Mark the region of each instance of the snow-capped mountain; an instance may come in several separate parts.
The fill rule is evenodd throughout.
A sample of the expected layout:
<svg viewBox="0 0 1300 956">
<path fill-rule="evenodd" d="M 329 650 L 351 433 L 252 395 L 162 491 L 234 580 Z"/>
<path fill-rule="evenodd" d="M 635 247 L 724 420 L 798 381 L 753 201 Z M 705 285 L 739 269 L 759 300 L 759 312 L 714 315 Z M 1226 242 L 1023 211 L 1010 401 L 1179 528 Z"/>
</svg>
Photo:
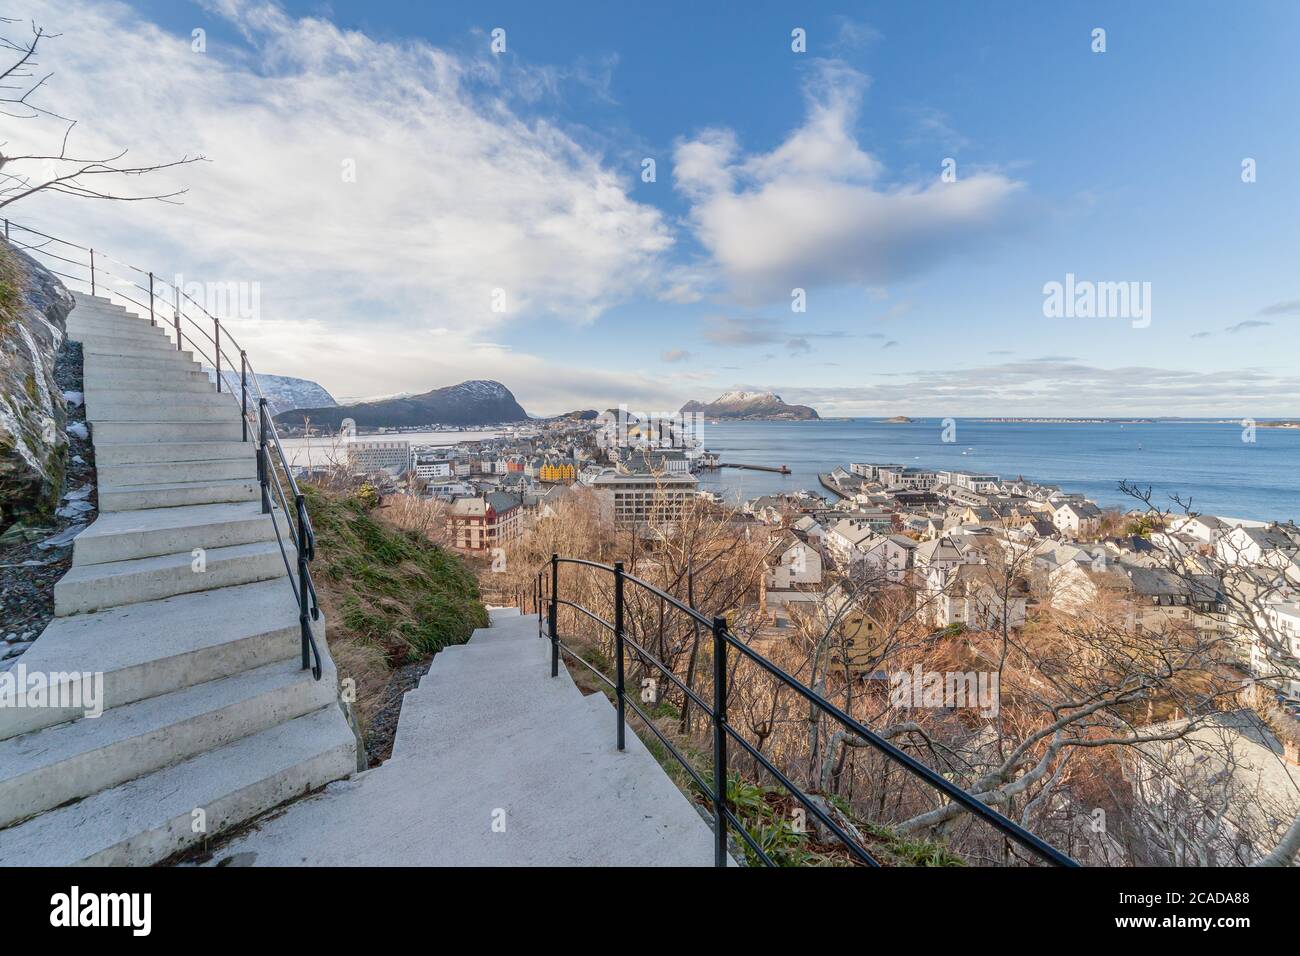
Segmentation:
<svg viewBox="0 0 1300 956">
<path fill-rule="evenodd" d="M 287 376 L 259 374 L 256 380 L 267 400 L 273 415 L 298 408 L 319 407 L 330 407 L 338 404 L 327 390 L 314 381 Z M 239 371 L 223 369 L 224 387 L 236 393 L 239 388 Z M 210 380 L 215 383 L 217 374 L 210 368 L 204 368 Z M 250 405 L 256 394 L 250 382 Z"/>
<path fill-rule="evenodd" d="M 810 420 L 819 418 L 817 412 L 809 406 L 786 404 L 775 392 L 732 390 L 726 392 L 711 403 L 687 402 L 680 410 L 681 414 L 700 413 L 707 417 L 723 419 L 773 420 Z"/>
<path fill-rule="evenodd" d="M 338 428 L 344 418 L 350 418 L 361 428 L 437 425 L 471 426 L 526 421 L 528 415 L 505 386 L 498 382 L 487 380 L 470 380 L 454 386 L 437 389 L 424 393 L 377 401 L 325 407 L 300 408 L 277 416 L 277 420 L 300 426 L 306 418 L 312 427 Z"/>
</svg>

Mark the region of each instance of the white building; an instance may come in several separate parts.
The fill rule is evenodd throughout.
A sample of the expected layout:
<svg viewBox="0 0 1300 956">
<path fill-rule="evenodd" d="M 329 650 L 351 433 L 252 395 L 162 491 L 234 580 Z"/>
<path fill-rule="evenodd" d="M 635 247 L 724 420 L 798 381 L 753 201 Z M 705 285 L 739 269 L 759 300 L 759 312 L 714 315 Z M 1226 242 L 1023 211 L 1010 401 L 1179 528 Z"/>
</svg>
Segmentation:
<svg viewBox="0 0 1300 956">
<path fill-rule="evenodd" d="M 1280 646 L 1270 647 L 1258 639 L 1253 644 L 1251 650 L 1251 662 L 1252 672 L 1258 675 L 1285 674 L 1287 679 L 1278 680 L 1277 685 L 1289 697 L 1300 698 L 1300 666 L 1293 662 L 1300 659 L 1300 602 L 1274 602 L 1266 605 L 1264 611 L 1272 639 Z M 1278 652 L 1284 650 L 1290 653 L 1292 661 L 1288 663 Z"/>
<path fill-rule="evenodd" d="M 1070 500 L 1060 503 L 1053 513 L 1053 523 L 1059 531 L 1076 537 L 1096 535 L 1099 531 L 1102 514 L 1099 508 L 1091 502 Z"/>
<path fill-rule="evenodd" d="M 901 583 L 912 565 L 912 558 L 918 543 L 903 535 L 877 535 L 857 545 L 863 557 L 864 565 L 874 573 L 881 575 L 891 583 Z"/>
<path fill-rule="evenodd" d="M 821 599 L 823 567 L 821 554 L 816 548 L 787 531 L 782 533 L 780 543 L 768 560 L 762 583 L 762 596 L 765 609 L 770 611 L 778 607 L 801 602 L 815 602 Z"/>
<path fill-rule="evenodd" d="M 412 461 L 411 443 L 407 440 L 350 438 L 345 441 L 349 468 L 355 473 L 373 474 L 383 472 L 399 475 L 410 469 Z"/>
<path fill-rule="evenodd" d="M 881 474 L 882 470 L 903 469 L 903 465 L 895 463 L 850 463 L 850 473 L 869 481 L 882 482 Z"/>
<path fill-rule="evenodd" d="M 452 474 L 452 463 L 444 459 L 421 459 L 417 458 L 414 464 L 414 470 L 417 477 L 429 481 L 450 478 Z"/>
<path fill-rule="evenodd" d="M 1260 527 L 1250 527 L 1238 525 L 1220 536 L 1215 545 L 1216 554 L 1221 561 L 1234 565 L 1261 566 L 1284 572 L 1293 582 L 1300 582 L 1300 541 L 1294 531 L 1294 526 L 1271 525 Z"/>
<path fill-rule="evenodd" d="M 963 471 L 939 471 L 937 477 L 939 482 L 978 493 L 987 493 L 997 491 L 1000 485 L 1001 479 L 996 475 Z"/>
<path fill-rule="evenodd" d="M 675 523 L 697 495 L 698 481 L 693 475 L 664 474 L 660 475 L 619 473 L 616 469 L 607 469 L 587 482 L 601 503 L 602 515 L 620 528 L 636 528 L 646 525 L 662 525 Z"/>
</svg>

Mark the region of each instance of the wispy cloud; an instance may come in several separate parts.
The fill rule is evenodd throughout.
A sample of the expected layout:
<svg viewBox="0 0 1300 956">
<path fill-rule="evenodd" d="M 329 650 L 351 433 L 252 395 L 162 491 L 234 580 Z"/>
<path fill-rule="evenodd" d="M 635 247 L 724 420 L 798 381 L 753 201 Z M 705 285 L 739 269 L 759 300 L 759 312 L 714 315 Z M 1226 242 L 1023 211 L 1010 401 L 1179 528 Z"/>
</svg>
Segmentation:
<svg viewBox="0 0 1300 956">
<path fill-rule="evenodd" d="M 84 120 L 75 133 L 83 153 L 112 153 L 125 144 L 142 161 L 201 151 L 213 161 L 180 173 L 189 190 L 183 208 L 138 204 L 126 215 L 105 215 L 102 204 L 32 201 L 24 210 L 57 234 L 69 235 L 146 267 L 183 273 L 189 279 L 260 282 L 263 321 L 244 337 L 256 340 L 260 367 L 307 376 L 351 393 L 388 392 L 448 383 L 375 351 L 339 351 L 332 343 L 371 338 L 393 341 L 439 326 L 486 336 L 514 321 L 544 317 L 582 324 L 628 298 L 669 294 L 661 261 L 674 242 L 664 215 L 629 196 L 632 182 L 563 128 L 527 107 L 571 82 L 599 91 L 614 63 L 607 59 L 551 70 L 481 54 L 456 54 L 418 40 L 382 41 L 315 17 L 295 17 L 272 3 L 223 0 L 209 8 L 238 27 L 246 42 L 209 42 L 207 52 L 192 51 L 190 34 L 172 34 L 122 3 L 84 0 L 72 8 L 60 0 L 30 0 L 22 12 L 61 36 L 43 45 L 43 65 L 57 76 L 42 92 L 44 106 Z M 0 140 L 45 147 L 63 131 L 57 124 L 0 118 Z M 449 335 L 446 348 L 460 342 L 459 378 L 489 376 L 480 351 Z M 374 366 L 360 364 L 367 354 L 378 354 Z"/>
<path fill-rule="evenodd" d="M 1300 299 L 1277 302 L 1260 309 L 1257 314 L 1270 316 L 1289 315 L 1300 315 Z"/>
</svg>

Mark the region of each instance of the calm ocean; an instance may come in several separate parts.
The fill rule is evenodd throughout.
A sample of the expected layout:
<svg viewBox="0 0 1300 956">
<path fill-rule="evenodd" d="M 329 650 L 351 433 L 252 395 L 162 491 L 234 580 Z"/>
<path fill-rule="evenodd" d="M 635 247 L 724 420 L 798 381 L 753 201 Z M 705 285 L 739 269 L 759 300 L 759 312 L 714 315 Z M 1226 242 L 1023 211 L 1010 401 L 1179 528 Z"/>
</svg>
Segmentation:
<svg viewBox="0 0 1300 956">
<path fill-rule="evenodd" d="M 854 461 L 894 462 L 917 467 L 972 470 L 1060 485 L 1065 490 L 1081 492 L 1102 505 L 1137 506 L 1116 488 L 1123 479 L 1154 488 L 1153 502 L 1167 508 L 1171 493 L 1191 498 L 1194 510 L 1234 517 L 1264 520 L 1300 519 L 1300 429 L 1258 428 L 1253 443 L 1243 442 L 1240 425 L 1168 420 L 1145 424 L 1113 423 L 1088 424 L 957 421 L 955 442 L 943 443 L 941 419 L 917 419 L 908 424 L 891 424 L 869 418 L 804 422 L 704 422 L 704 446 L 721 454 L 722 461 L 790 467 L 791 475 L 729 469 L 701 474 L 701 487 L 742 498 L 795 489 L 820 490 L 817 474 Z"/>
</svg>

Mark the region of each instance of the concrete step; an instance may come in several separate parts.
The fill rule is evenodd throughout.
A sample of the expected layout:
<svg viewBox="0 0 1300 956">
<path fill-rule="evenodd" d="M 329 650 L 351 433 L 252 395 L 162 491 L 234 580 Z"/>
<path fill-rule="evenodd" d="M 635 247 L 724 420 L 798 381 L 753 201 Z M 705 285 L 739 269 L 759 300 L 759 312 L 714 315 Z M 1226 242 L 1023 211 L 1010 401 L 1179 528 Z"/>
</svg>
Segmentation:
<svg viewBox="0 0 1300 956">
<path fill-rule="evenodd" d="M 101 706 L 106 710 L 230 676 L 280 660 L 300 657 L 301 639 L 297 608 L 288 582 L 282 578 L 222 589 L 192 593 L 92 613 L 54 618 L 22 659 L 28 673 L 43 673 L 62 690 L 79 673 L 103 674 Z M 83 717 L 83 707 L 0 707 L 0 740 Z M 311 622 L 319 646 L 324 646 L 325 621 Z"/>
<path fill-rule="evenodd" d="M 176 393 L 157 400 L 142 399 L 138 402 L 115 402 L 108 408 L 97 402 L 94 408 L 87 406 L 87 419 L 93 424 L 103 421 L 130 422 L 135 421 L 155 421 L 162 419 L 172 422 L 218 422 L 231 418 L 238 420 L 239 410 L 228 396 L 218 396 L 215 392 L 210 396 L 186 393 Z"/>
<path fill-rule="evenodd" d="M 129 485 L 169 483 L 188 483 L 208 480 L 255 479 L 257 474 L 256 459 L 250 448 L 245 447 L 244 453 L 238 456 L 221 459 L 184 461 L 161 463 L 142 463 L 113 466 L 100 466 L 97 471 L 101 489 Z"/>
<path fill-rule="evenodd" d="M 44 865 L 149 866 L 283 803 L 356 771 L 356 740 L 337 706 L 333 704 L 89 797 L 0 832 L 0 866 Z M 193 832 L 196 808 L 204 810 L 206 832 Z"/>
<path fill-rule="evenodd" d="M 275 536 L 271 514 L 262 514 L 260 501 L 211 504 L 102 513 L 74 540 L 73 561 L 75 566 L 99 564 L 179 553 L 189 553 L 195 548 L 211 549 L 273 540 Z M 130 467 L 163 467 L 159 466 L 125 466 Z M 105 469 L 100 469 L 101 479 Z"/>
<path fill-rule="evenodd" d="M 230 395 L 217 393 L 210 387 L 204 389 L 200 383 L 179 376 L 177 381 L 130 388 L 107 388 L 96 386 L 86 387 L 85 392 L 88 404 L 93 402 L 101 415 L 108 413 L 105 420 L 113 420 L 111 412 L 119 408 L 126 410 L 139 406 L 154 407 L 175 404 L 191 406 L 208 406 L 221 409 L 237 410 L 238 406 Z"/>
<path fill-rule="evenodd" d="M 120 304 L 109 296 L 81 291 L 72 291 L 75 307 L 82 308 L 104 307 L 123 308 Z"/>
<path fill-rule="evenodd" d="M 55 614 L 60 617 L 165 598 L 177 595 L 285 577 L 286 569 L 279 545 L 274 541 L 208 549 L 201 558 L 188 552 L 72 567 L 54 587 Z M 296 558 L 289 547 L 289 561 L 291 568 Z"/>
<path fill-rule="evenodd" d="M 96 442 L 96 463 L 99 468 L 131 464 L 193 461 L 256 456 L 256 445 L 252 442 L 232 441 L 181 441 L 120 443 Z"/>
<path fill-rule="evenodd" d="M 445 748 L 436 753 L 413 752 L 267 816 L 214 854 L 214 866 L 240 858 L 256 865 L 631 866 L 711 866 L 712 834 L 702 818 L 631 734 L 626 753 L 616 751 L 612 724 L 575 691 L 565 704 L 547 709 L 531 724 L 486 735 L 478 747 L 458 747 L 440 737 Z M 428 826 L 410 827 L 409 821 L 437 806 L 437 819 Z M 491 711 L 482 710 L 482 720 L 492 722 Z"/>
<path fill-rule="evenodd" d="M 122 377 L 106 381 L 88 381 L 83 378 L 83 389 L 88 401 L 110 404 L 115 401 L 129 401 L 142 394 L 164 390 L 171 394 L 181 393 L 187 395 L 216 395 L 215 391 L 210 384 L 182 373 L 165 373 L 149 381 L 132 381 Z M 232 404 L 228 395 L 223 401 L 228 407 Z"/>
<path fill-rule="evenodd" d="M 79 310 L 74 310 L 67 318 L 68 333 L 93 334 L 99 329 L 111 330 L 119 328 L 129 329 L 134 328 L 157 329 L 159 327 L 137 317 L 124 314 L 90 313 L 83 313 Z"/>
<path fill-rule="evenodd" d="M 75 322 L 69 317 L 66 328 L 67 334 L 75 341 L 84 342 L 85 338 L 108 338 L 119 339 L 125 342 L 140 342 L 151 343 L 157 341 L 166 342 L 174 348 L 174 343 L 161 328 L 134 320 L 125 320 L 121 323 L 101 323 Z"/>
<path fill-rule="evenodd" d="M 254 478 L 215 479 L 191 482 L 153 483 L 132 485 L 101 486 L 98 490 L 98 502 L 101 513 L 229 502 L 246 502 L 261 499 L 260 487 Z"/>
<path fill-rule="evenodd" d="M 134 422 L 119 422 L 107 421 L 92 423 L 92 430 L 96 448 L 100 447 L 101 443 L 157 443 L 234 442 L 242 440 L 241 422 L 234 416 L 229 422 L 180 422 L 166 421 Z"/>
<path fill-rule="evenodd" d="M 85 390 L 99 389 L 110 391 L 120 391 L 137 390 L 144 387 L 155 386 L 171 387 L 180 383 L 204 384 L 210 391 L 214 390 L 211 382 L 198 369 L 188 370 L 174 368 L 122 369 L 109 367 L 86 370 L 83 376 Z"/>
<path fill-rule="evenodd" d="M 393 757 L 415 752 L 432 753 L 443 741 L 453 745 L 479 731 L 486 713 L 492 715 L 487 727 L 494 733 L 506 733 L 533 724 L 539 715 L 579 694 L 565 667 L 555 679 L 550 678 L 548 660 L 542 650 L 527 644 L 470 651 L 468 646 L 445 649 L 438 654 L 417 688 L 405 694 L 394 742 Z"/>
<path fill-rule="evenodd" d="M 148 369 L 175 371 L 198 371 L 200 367 L 190 350 L 180 351 L 173 349 L 151 350 L 147 353 L 118 345 L 110 345 L 84 349 L 85 367 L 90 374 L 97 374 L 100 369 L 112 368 L 120 372 Z"/>
<path fill-rule="evenodd" d="M 83 347 L 99 353 L 128 351 L 127 353 L 176 352 L 174 345 L 159 332 L 155 335 L 145 336 L 136 336 L 112 333 L 108 334 L 87 334 L 81 339 Z"/>
<path fill-rule="evenodd" d="M 162 321 L 151 324 L 147 317 L 143 318 L 123 313 L 85 312 L 74 309 L 67 317 L 68 328 L 77 327 L 85 329 L 98 329 L 132 331 L 144 331 L 159 333 L 171 327 L 170 321 Z"/>
<path fill-rule="evenodd" d="M 333 668 L 318 682 L 295 658 L 106 711 L 98 718 L 78 720 L 0 741 L 0 827 L 136 778 L 335 703 L 335 680 Z"/>
</svg>

